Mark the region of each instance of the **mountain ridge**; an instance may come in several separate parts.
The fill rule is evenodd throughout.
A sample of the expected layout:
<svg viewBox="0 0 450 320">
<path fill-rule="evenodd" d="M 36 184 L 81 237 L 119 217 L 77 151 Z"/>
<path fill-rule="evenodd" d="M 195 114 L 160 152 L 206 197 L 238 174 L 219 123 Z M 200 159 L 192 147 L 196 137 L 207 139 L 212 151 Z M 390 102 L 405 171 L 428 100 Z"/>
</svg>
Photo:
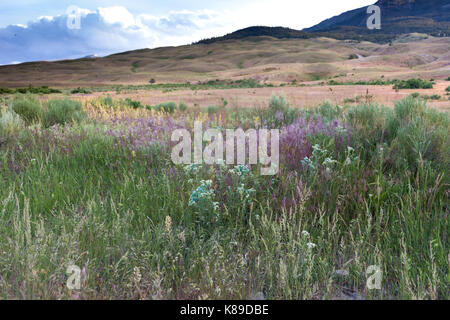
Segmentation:
<svg viewBox="0 0 450 320">
<path fill-rule="evenodd" d="M 380 7 L 381 11 L 381 22 L 382 26 L 381 30 L 369 30 L 365 27 L 368 16 L 367 11 L 367 6 L 348 11 L 334 17 L 327 19 L 316 25 L 302 30 L 308 32 L 330 32 L 345 31 L 352 28 L 365 34 L 398 34 L 418 32 L 421 33 L 427 33 L 434 36 L 450 36 L 450 0 L 379 0 L 374 4 Z"/>
<path fill-rule="evenodd" d="M 381 30 L 368 30 L 366 23 L 370 15 L 367 12 L 367 6 L 351 10 L 325 20 L 314 26 L 300 30 L 281 27 L 274 27 L 254 26 L 238 30 L 224 36 L 200 40 L 195 44 L 208 44 L 228 40 L 237 40 L 252 37 L 268 36 L 279 39 L 306 39 L 318 37 L 327 37 L 342 40 L 350 40 L 369 41 L 379 43 L 387 43 L 392 41 L 399 35 L 411 33 L 423 33 L 438 37 L 445 37 L 450 36 L 450 0 L 380 0 L 374 3 L 381 8 Z"/>
</svg>

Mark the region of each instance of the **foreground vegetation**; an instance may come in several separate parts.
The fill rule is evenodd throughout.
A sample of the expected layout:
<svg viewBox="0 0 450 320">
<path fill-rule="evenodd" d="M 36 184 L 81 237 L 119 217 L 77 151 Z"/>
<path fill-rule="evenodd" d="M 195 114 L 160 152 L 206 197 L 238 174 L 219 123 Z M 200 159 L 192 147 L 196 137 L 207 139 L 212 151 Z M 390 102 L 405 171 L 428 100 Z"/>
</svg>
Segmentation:
<svg viewBox="0 0 450 320">
<path fill-rule="evenodd" d="M 66 99 L 43 102 L 32 95 L 20 95 L 2 105 L 0 119 L 0 297 L 26 299 L 215 299 L 251 299 L 256 297 L 270 299 L 449 299 L 448 238 L 449 190 L 449 115 L 429 109 L 423 100 L 411 96 L 397 103 L 393 110 L 380 106 L 364 104 L 353 107 L 325 105 L 315 109 L 301 110 L 291 108 L 282 97 L 273 97 L 267 109 L 236 109 L 220 107 L 206 111 L 185 105 L 165 104 L 158 108 L 133 107 L 131 101 L 114 101 L 108 97 L 79 102 Z M 172 131 L 176 128 L 192 129 L 194 120 L 203 120 L 204 127 L 245 129 L 263 127 L 281 129 L 280 148 L 280 172 L 275 176 L 260 176 L 257 166 L 175 166 L 170 159 Z M 377 264 L 383 272 L 381 290 L 368 290 L 366 269 Z M 81 268 L 81 290 L 67 289 L 67 266 L 73 264 Z"/>
</svg>

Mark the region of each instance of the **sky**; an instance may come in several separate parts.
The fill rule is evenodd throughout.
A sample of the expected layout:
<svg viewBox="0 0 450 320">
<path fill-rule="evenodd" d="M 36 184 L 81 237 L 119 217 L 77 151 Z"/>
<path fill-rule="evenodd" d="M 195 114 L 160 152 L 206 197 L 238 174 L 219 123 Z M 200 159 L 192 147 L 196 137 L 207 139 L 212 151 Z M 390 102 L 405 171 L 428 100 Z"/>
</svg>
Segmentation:
<svg viewBox="0 0 450 320">
<path fill-rule="evenodd" d="M 103 56 L 119 52 L 145 48 L 184 45 L 206 38 L 223 35 L 250 26 L 282 26 L 300 30 L 314 25 L 326 19 L 349 10 L 374 4 L 377 0 L 188 0 L 126 0 L 13 0 L 15 1 L 0 1 L 0 65 L 32 61 L 70 59 L 94 55 Z"/>
</svg>

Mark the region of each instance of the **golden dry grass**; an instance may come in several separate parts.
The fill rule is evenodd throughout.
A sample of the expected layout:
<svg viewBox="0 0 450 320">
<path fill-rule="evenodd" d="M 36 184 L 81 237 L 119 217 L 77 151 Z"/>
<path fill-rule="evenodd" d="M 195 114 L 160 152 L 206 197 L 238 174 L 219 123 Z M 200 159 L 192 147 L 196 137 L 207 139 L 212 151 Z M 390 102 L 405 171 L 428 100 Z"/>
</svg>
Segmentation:
<svg viewBox="0 0 450 320">
<path fill-rule="evenodd" d="M 390 46 L 366 42 L 340 41 L 328 38 L 281 40 L 266 37 L 258 37 L 240 41 L 226 41 L 219 43 L 160 48 L 152 50 L 146 49 L 118 54 L 103 58 L 29 63 L 18 65 L 0 67 L 0 86 L 14 87 L 32 84 L 65 87 L 120 84 L 146 84 L 153 77 L 158 83 L 196 81 L 202 81 L 210 79 L 233 79 L 252 78 L 262 81 L 277 83 L 295 80 L 302 81 L 310 81 L 335 77 L 343 81 L 377 79 L 384 75 L 387 79 L 416 77 L 442 79 L 450 74 L 450 38 L 429 39 L 404 43 L 400 41 Z M 348 60 L 349 54 L 358 54 L 362 59 Z"/>
<path fill-rule="evenodd" d="M 419 37 L 402 38 L 391 45 L 383 45 L 367 42 L 341 41 L 328 38 L 281 40 L 265 37 L 256 37 L 241 41 L 225 41 L 208 45 L 194 45 L 140 50 L 118 54 L 103 58 L 31 63 L 0 67 L 0 86 L 10 87 L 47 85 L 62 88 L 84 86 L 146 84 L 152 77 L 159 83 L 194 83 L 213 79 L 234 80 L 251 78 L 263 83 L 271 83 L 277 85 L 295 80 L 307 86 L 303 87 L 288 86 L 281 88 L 238 89 L 198 91 L 180 90 L 169 92 L 154 90 L 117 94 L 111 91 L 111 95 L 122 98 L 129 97 L 150 105 L 170 101 L 184 101 L 189 104 L 202 106 L 221 105 L 226 98 L 230 106 L 266 106 L 269 97 L 274 94 L 284 94 L 295 105 L 301 107 L 315 106 L 327 100 L 337 104 L 343 104 L 345 100 L 360 96 L 364 102 L 368 91 L 372 102 L 393 106 L 393 102 L 417 90 L 403 90 L 396 92 L 389 86 L 324 86 L 319 84 L 330 79 L 340 82 L 381 79 L 406 79 L 416 77 L 439 80 L 433 89 L 419 92 L 428 95 L 437 94 L 444 97 L 446 88 L 450 83 L 442 80 L 450 76 L 450 38 L 429 38 L 424 40 Z M 441 101 L 430 101 L 429 105 L 444 110 L 450 109 L 450 102 L 442 97 Z M 349 59 L 349 54 L 357 54 L 359 59 Z"/>
</svg>

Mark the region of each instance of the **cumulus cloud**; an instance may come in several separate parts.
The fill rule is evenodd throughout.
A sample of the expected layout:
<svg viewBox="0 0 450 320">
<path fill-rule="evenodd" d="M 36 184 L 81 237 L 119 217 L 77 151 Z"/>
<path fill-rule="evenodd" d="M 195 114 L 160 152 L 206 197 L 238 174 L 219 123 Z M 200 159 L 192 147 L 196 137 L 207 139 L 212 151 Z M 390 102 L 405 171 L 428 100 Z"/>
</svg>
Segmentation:
<svg viewBox="0 0 450 320">
<path fill-rule="evenodd" d="M 102 56 L 123 51 L 145 48 L 150 48 L 167 45 L 178 45 L 187 43 L 207 37 L 215 30 L 220 33 L 224 25 L 213 11 L 204 10 L 200 11 L 174 11 L 165 16 L 154 16 L 147 14 L 134 16 L 124 7 L 117 6 L 115 7 L 99 8 L 95 11 L 80 10 L 80 29 L 68 28 L 68 21 L 70 13 L 51 17 L 41 17 L 25 26 L 21 25 L 12 25 L 0 29 L 0 47 L 4 50 L 0 50 L 0 64 L 7 64 L 20 61 L 54 60 L 76 58 L 94 54 Z"/>
<path fill-rule="evenodd" d="M 205 1 L 204 6 L 214 10 L 184 10 L 172 11 L 165 15 L 155 15 L 148 11 L 153 5 L 148 3 L 139 7 L 139 10 L 148 10 L 145 14 L 132 14 L 124 6 L 102 7 L 94 11 L 80 9 L 80 29 L 71 29 L 66 26 L 70 13 L 56 16 L 43 16 L 25 25 L 11 25 L 0 29 L 0 64 L 8 64 L 20 61 L 52 60 L 82 57 L 95 54 L 102 56 L 123 51 L 164 46 L 172 46 L 186 44 L 206 38 L 223 35 L 236 30 L 254 25 L 283 26 L 299 29 L 311 26 L 325 19 L 347 10 L 373 3 L 376 0 L 348 0 L 344 1 L 322 0 L 310 2 L 295 0 L 227 0 L 226 5 L 218 6 L 217 1 L 198 0 L 198 4 Z"/>
</svg>

